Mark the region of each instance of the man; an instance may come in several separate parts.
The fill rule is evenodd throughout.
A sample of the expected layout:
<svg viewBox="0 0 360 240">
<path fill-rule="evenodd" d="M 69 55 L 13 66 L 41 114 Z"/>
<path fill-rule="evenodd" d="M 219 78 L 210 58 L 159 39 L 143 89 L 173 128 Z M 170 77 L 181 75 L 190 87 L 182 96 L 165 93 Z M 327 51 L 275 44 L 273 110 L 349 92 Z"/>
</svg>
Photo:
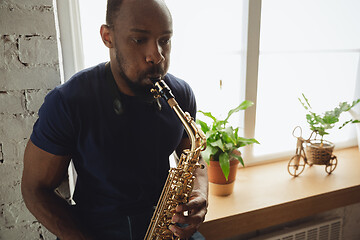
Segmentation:
<svg viewBox="0 0 360 240">
<path fill-rule="evenodd" d="M 167 175 L 169 166 L 168 157 L 175 149 L 178 155 L 190 145 L 181 123 L 176 115 L 164 100 L 155 101 L 150 91 L 152 85 L 150 78 L 162 78 L 172 90 L 181 108 L 194 116 L 196 111 L 195 98 L 189 86 L 183 81 L 167 73 L 171 46 L 172 22 L 170 13 L 162 0 L 108 0 L 107 15 L 107 24 L 102 26 L 100 31 L 103 42 L 109 49 L 110 61 L 82 71 L 74 75 L 69 81 L 50 92 L 39 112 L 39 116 L 25 151 L 22 184 L 22 193 L 27 207 L 42 224 L 62 240 L 73 239 L 143 239 L 151 217 Z M 169 228 L 176 235 L 182 238 L 194 238 L 200 234 L 196 231 L 204 219 L 207 209 L 207 179 L 206 170 L 197 168 L 194 189 L 188 203 L 177 206 L 176 213 L 172 219 L 176 223 Z M 55 194 L 54 190 L 66 176 L 68 165 L 72 158 L 78 174 L 74 196 L 76 206 L 71 206 Z M 186 210 L 190 215 L 184 216 Z"/>
</svg>

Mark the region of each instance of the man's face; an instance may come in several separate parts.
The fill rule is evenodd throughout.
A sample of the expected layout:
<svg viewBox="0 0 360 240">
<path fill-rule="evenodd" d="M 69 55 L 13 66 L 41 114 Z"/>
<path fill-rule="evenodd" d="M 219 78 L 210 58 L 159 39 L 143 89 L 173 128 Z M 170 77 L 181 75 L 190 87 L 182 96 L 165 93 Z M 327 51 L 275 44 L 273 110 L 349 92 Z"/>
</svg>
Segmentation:
<svg viewBox="0 0 360 240">
<path fill-rule="evenodd" d="M 114 52 L 117 66 L 116 69 L 119 76 L 123 82 L 132 92 L 135 95 L 146 98 L 152 98 L 150 91 L 152 84 L 149 78 L 154 78 L 163 77 L 168 70 L 169 66 L 171 45 L 172 27 L 172 22 L 170 14 L 161 2 L 151 1 L 124 1 L 114 22 L 113 30 L 114 42 Z"/>
</svg>

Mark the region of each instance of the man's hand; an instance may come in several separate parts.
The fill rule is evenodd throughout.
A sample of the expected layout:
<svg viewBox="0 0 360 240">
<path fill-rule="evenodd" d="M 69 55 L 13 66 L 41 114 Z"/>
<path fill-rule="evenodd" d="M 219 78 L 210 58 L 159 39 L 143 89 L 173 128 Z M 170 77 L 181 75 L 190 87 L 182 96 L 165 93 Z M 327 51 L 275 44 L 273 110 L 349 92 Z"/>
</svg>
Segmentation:
<svg viewBox="0 0 360 240">
<path fill-rule="evenodd" d="M 173 216 L 172 220 L 174 223 L 178 223 L 185 226 L 180 227 L 176 225 L 171 225 L 169 228 L 174 234 L 182 239 L 186 239 L 191 237 L 198 229 L 205 218 L 207 211 L 207 198 L 201 191 L 195 190 L 191 193 L 188 203 L 179 205 L 175 208 L 177 213 Z M 187 214 L 183 215 L 187 210 Z"/>
</svg>

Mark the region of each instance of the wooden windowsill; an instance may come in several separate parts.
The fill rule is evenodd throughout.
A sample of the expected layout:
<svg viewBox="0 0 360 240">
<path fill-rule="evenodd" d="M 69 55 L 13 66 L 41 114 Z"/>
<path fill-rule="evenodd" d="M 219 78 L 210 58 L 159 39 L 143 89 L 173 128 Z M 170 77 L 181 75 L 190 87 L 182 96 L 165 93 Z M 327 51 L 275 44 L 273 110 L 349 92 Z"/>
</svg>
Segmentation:
<svg viewBox="0 0 360 240">
<path fill-rule="evenodd" d="M 238 170 L 234 191 L 230 196 L 222 197 L 212 195 L 210 190 L 209 199 L 209 206 L 205 221 L 200 228 L 200 232 L 205 236 L 207 240 L 217 240 L 231 237 L 280 224 L 319 213 L 325 211 L 360 202 L 360 153 L 357 147 L 348 148 L 334 152 L 337 157 L 338 163 L 336 168 L 329 176 L 325 171 L 325 165 L 314 165 L 310 168 L 307 164 L 304 171 L 300 176 L 294 178 L 288 173 L 287 168 L 288 161 L 277 162 L 264 165 L 242 168 Z"/>
</svg>

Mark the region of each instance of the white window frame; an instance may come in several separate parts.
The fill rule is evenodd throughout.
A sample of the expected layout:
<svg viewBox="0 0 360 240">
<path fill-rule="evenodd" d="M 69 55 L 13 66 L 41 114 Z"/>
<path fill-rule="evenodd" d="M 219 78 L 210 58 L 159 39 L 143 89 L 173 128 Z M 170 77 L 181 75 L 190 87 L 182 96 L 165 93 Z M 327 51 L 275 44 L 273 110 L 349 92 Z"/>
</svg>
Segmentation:
<svg viewBox="0 0 360 240">
<path fill-rule="evenodd" d="M 58 31 L 60 42 L 61 55 L 60 60 L 60 65 L 63 69 L 59 70 L 63 72 L 63 81 L 66 81 L 74 74 L 84 68 L 84 58 L 82 44 L 82 37 L 79 6 L 78 0 L 56 0 L 56 5 L 59 28 Z M 77 176 L 77 174 L 72 161 L 71 162 L 68 169 L 70 200 L 72 204 L 74 203 L 73 198 Z"/>
<path fill-rule="evenodd" d="M 243 88 L 245 91 L 245 99 L 254 102 L 254 106 L 248 109 L 244 113 L 244 137 L 249 138 L 255 138 L 255 130 L 257 98 L 258 73 L 259 59 L 260 30 L 261 14 L 261 0 L 248 0 L 244 2 L 246 3 L 245 9 L 249 9 L 245 13 L 244 20 L 247 21 L 247 32 L 246 41 L 244 42 L 246 51 L 244 55 L 246 57 L 245 66 L 245 75 L 246 73 L 245 81 L 245 85 Z M 250 160 L 254 159 L 253 152 L 253 145 L 248 145 L 244 147 L 243 152 L 244 158 Z"/>
<path fill-rule="evenodd" d="M 82 38 L 79 3 L 78 0 L 57 0 L 56 2 L 58 17 L 60 37 L 61 50 L 62 54 L 62 61 L 65 81 L 69 79 L 73 74 L 83 69 L 84 67 L 84 57 L 82 43 Z"/>
</svg>

